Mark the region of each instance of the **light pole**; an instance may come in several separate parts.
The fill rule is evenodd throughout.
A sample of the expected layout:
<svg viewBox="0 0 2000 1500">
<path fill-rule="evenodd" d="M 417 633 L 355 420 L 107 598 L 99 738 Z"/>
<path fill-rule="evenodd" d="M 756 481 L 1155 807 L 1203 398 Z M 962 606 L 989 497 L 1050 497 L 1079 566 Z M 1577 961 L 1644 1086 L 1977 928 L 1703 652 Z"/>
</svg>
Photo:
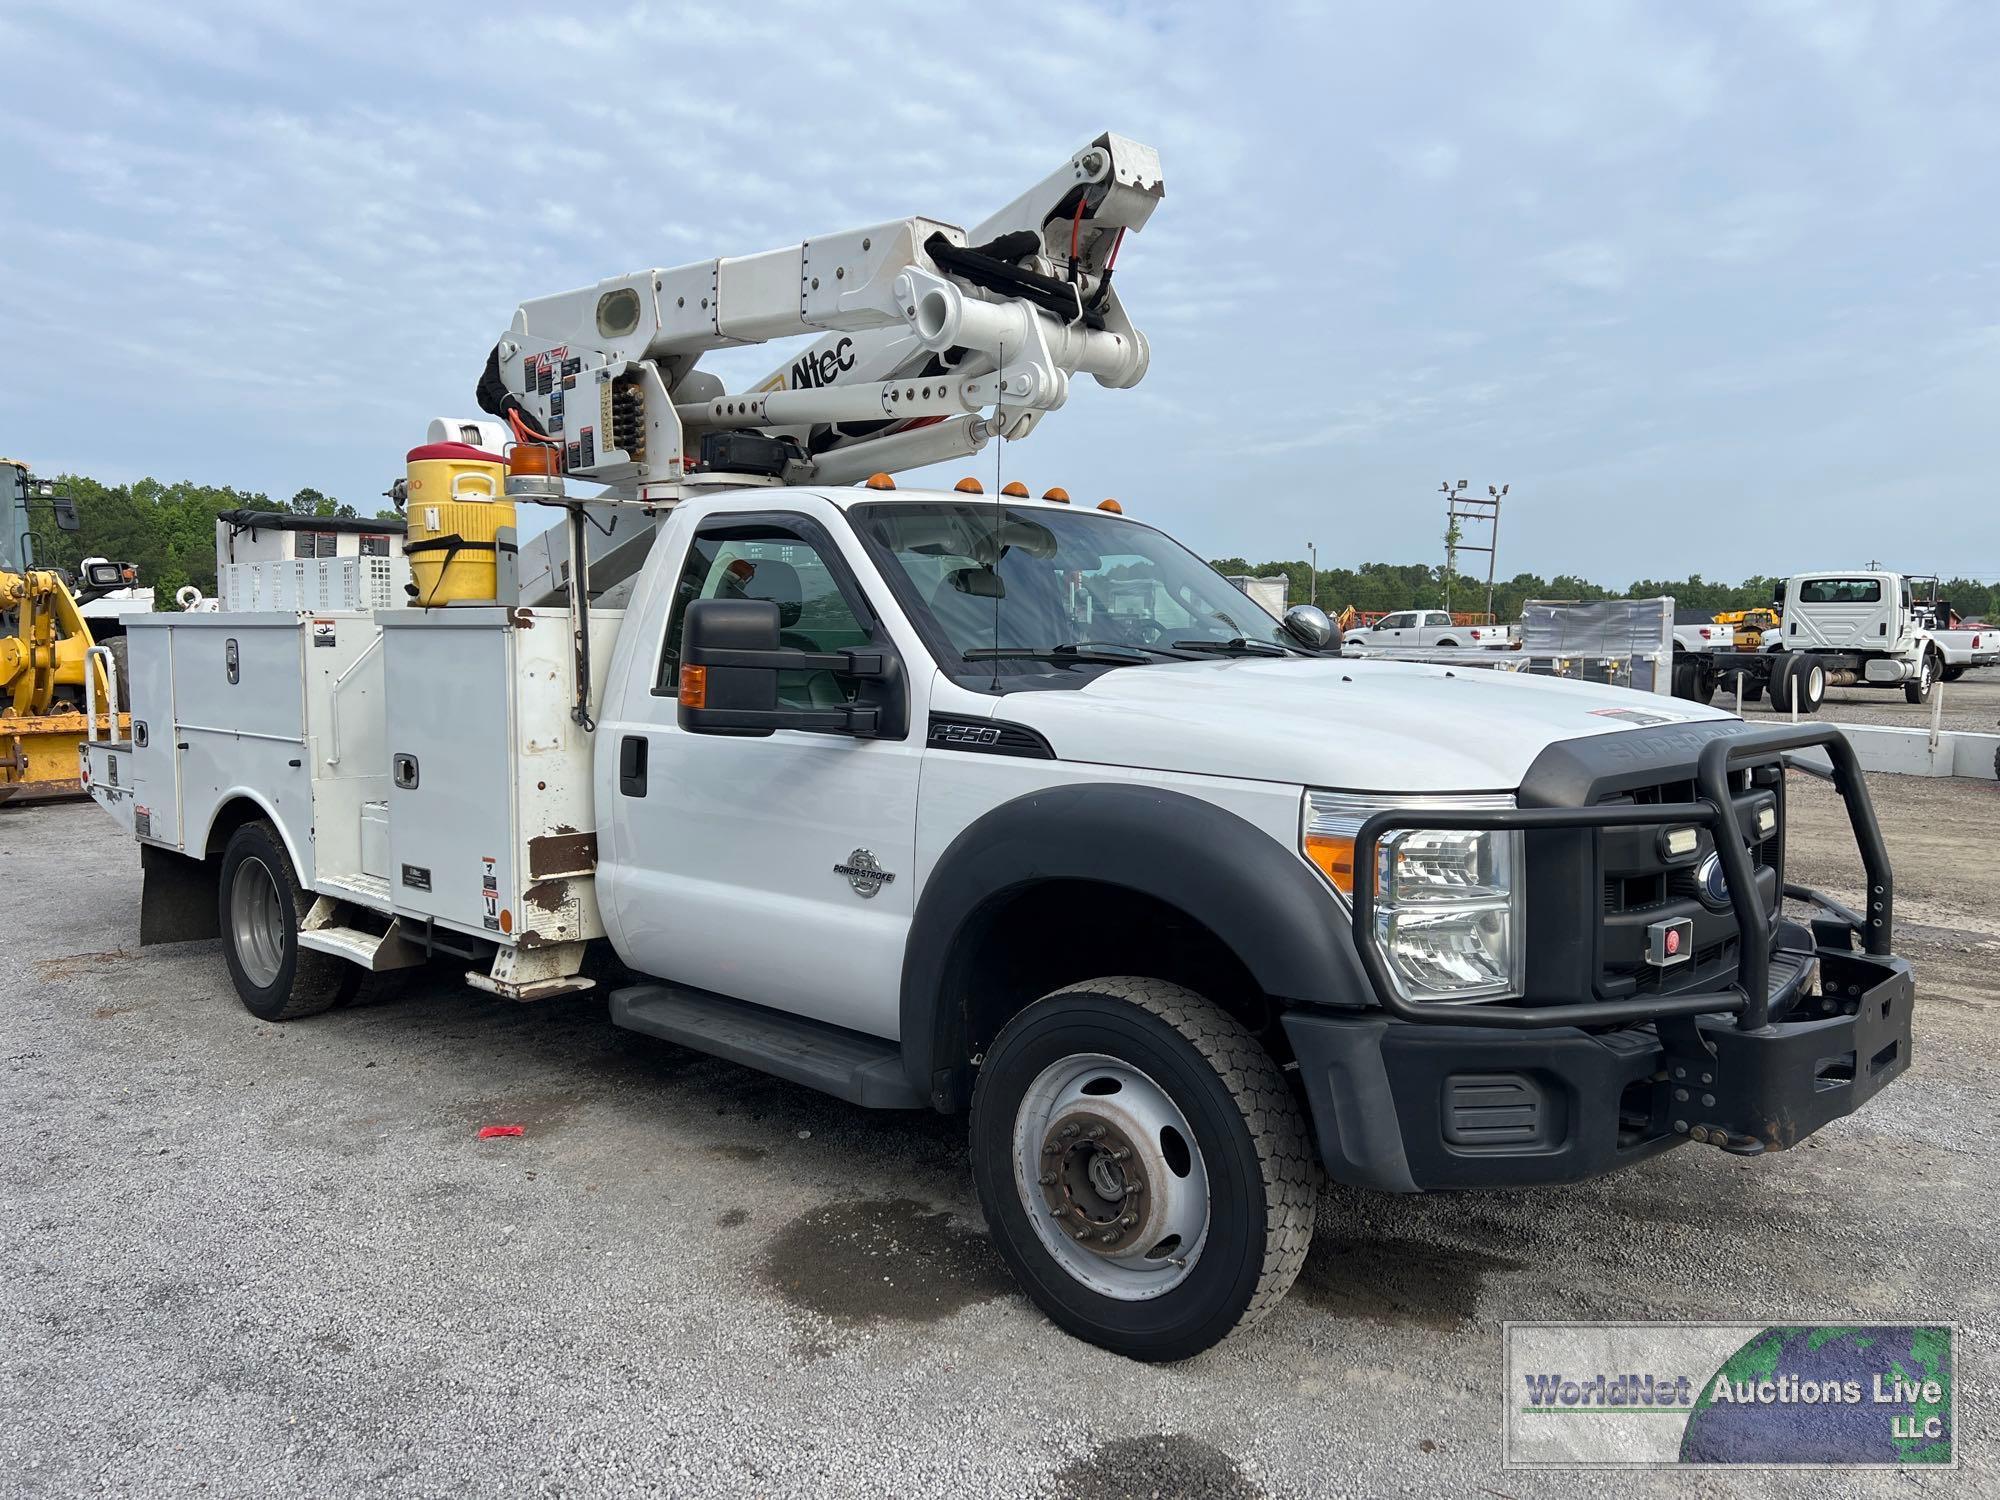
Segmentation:
<svg viewBox="0 0 2000 1500">
<path fill-rule="evenodd" d="M 1316 605 L 1317 561 L 1316 554 L 1316 544 L 1309 540 L 1308 549 L 1310 561 L 1309 582 L 1309 603 Z"/>
</svg>

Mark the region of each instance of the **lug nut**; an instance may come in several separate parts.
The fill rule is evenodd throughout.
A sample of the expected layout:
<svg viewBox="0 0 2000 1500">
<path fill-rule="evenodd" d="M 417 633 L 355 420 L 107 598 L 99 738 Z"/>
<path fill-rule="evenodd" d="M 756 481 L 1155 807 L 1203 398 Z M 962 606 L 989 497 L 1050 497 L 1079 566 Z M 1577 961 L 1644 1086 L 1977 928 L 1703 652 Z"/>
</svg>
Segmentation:
<svg viewBox="0 0 2000 1500">
<path fill-rule="evenodd" d="M 1057 1180 L 1057 1175 L 1052 1172 L 1046 1172 L 1040 1175 L 1039 1181 L 1042 1186 L 1052 1186 Z"/>
<path fill-rule="evenodd" d="M 1709 1132 L 1706 1126 L 1697 1125 L 1693 1127 L 1689 1133 L 1694 1140 L 1705 1143 L 1709 1140 Z"/>
</svg>

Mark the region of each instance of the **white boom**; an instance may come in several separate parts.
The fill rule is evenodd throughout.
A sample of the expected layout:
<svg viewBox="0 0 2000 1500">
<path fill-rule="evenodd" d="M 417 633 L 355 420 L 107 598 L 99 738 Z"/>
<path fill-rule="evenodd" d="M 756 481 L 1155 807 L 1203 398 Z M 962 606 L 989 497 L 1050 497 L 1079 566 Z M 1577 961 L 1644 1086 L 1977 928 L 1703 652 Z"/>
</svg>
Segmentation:
<svg viewBox="0 0 2000 1500">
<path fill-rule="evenodd" d="M 1017 440 L 1066 400 L 1071 376 L 1086 373 L 1110 389 L 1136 385 L 1147 369 L 1148 347 L 1110 283 L 1123 232 L 1144 226 L 1164 192 L 1158 158 L 1153 149 L 1107 132 L 970 233 L 928 217 L 890 221 L 754 255 L 637 272 L 520 305 L 479 382 L 480 405 L 524 434 L 559 444 L 569 477 L 605 485 L 590 543 L 593 590 L 606 590 L 635 568 L 651 528 L 622 506 L 667 507 L 694 484 L 775 482 L 841 484 L 975 454 L 994 434 Z M 705 352 L 805 334 L 822 337 L 750 391 L 732 395 L 696 363 Z M 567 548 L 559 534 L 524 542 L 520 559 L 523 602 L 553 599 L 565 590 Z"/>
</svg>

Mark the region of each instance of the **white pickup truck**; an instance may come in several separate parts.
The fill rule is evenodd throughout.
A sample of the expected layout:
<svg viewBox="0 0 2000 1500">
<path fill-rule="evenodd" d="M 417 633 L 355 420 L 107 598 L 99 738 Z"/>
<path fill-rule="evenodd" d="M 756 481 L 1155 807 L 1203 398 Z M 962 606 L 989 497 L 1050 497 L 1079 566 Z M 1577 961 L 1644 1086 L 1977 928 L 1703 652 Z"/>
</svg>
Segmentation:
<svg viewBox="0 0 2000 1500">
<path fill-rule="evenodd" d="M 1357 647 L 1420 649 L 1448 649 L 1459 648 L 1508 649 L 1519 641 L 1518 627 L 1497 624 L 1469 625 L 1455 624 L 1450 613 L 1442 610 L 1411 610 L 1391 613 L 1371 626 L 1361 626 L 1345 633 L 1344 643 Z"/>
<path fill-rule="evenodd" d="M 1660 696 L 1536 677 L 1320 655 L 1313 616 L 1275 621 L 1177 542 L 1140 520 L 1048 499 L 909 490 L 872 485 L 695 490 L 670 507 L 619 513 L 652 533 L 625 608 L 497 605 L 138 616 L 131 621 L 132 739 L 84 749 L 90 791 L 139 841 L 144 943 L 215 936 L 244 1006 L 269 1022 L 312 1016 L 370 971 L 446 962 L 483 990 L 525 1000 L 587 992 L 589 953 L 606 948 L 634 976 L 609 993 L 610 1022 L 763 1069 L 869 1108 L 969 1111 L 971 1171 L 993 1236 L 1029 1296 L 1064 1329 L 1139 1359 L 1186 1357 L 1273 1307 L 1306 1258 L 1318 1177 L 1394 1192 L 1561 1183 L 1625 1167 L 1692 1141 L 1744 1156 L 1785 1149 L 1866 1101 L 1909 1065 L 1914 979 L 1891 949 L 1893 878 L 1851 751 L 1830 728 L 1766 728 Z M 1812 744 L 1832 755 L 1874 894 L 1864 915 L 1786 885 L 1785 751 Z M 1781 888 L 1818 905 L 1810 926 L 1781 911 Z"/>
</svg>

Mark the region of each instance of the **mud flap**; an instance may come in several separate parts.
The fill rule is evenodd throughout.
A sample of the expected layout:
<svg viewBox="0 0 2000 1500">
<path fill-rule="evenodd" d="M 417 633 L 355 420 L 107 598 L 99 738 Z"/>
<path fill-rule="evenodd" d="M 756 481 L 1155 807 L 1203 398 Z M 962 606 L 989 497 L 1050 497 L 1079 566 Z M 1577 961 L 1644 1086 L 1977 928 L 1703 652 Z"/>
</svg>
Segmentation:
<svg viewBox="0 0 2000 1500">
<path fill-rule="evenodd" d="M 219 867 L 214 863 L 194 859 L 154 845 L 141 843 L 140 848 L 143 879 L 140 924 L 141 947 L 219 937 L 218 888 Z"/>
</svg>

